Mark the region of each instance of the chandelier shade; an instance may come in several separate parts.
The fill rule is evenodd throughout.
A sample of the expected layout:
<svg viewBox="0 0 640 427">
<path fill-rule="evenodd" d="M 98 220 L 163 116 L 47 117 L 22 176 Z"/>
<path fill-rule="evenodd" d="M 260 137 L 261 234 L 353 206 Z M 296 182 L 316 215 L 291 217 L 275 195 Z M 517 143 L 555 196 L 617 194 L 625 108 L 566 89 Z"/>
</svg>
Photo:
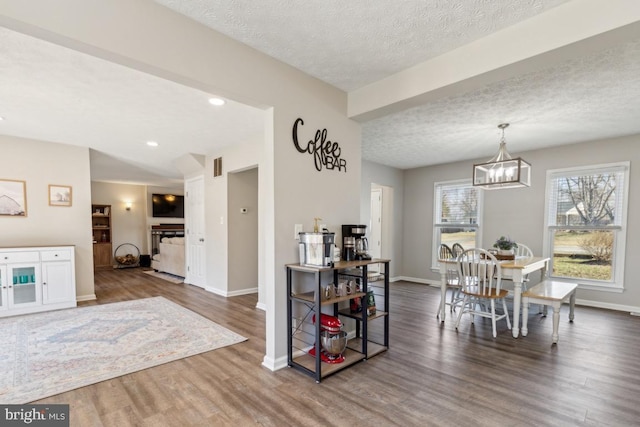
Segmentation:
<svg viewBox="0 0 640 427">
<path fill-rule="evenodd" d="M 502 137 L 498 153 L 491 159 L 487 162 L 473 165 L 473 186 L 478 186 L 487 189 L 504 189 L 530 186 L 531 174 L 531 165 L 519 157 L 513 159 L 507 151 L 504 135 L 504 129 L 510 125 L 507 122 L 498 126 L 502 131 Z"/>
</svg>

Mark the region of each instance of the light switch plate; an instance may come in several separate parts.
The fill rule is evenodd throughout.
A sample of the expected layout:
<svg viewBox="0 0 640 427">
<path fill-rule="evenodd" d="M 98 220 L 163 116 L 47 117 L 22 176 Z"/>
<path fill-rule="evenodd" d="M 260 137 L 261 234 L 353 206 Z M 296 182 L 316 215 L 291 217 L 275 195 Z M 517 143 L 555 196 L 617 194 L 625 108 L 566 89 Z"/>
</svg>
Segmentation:
<svg viewBox="0 0 640 427">
<path fill-rule="evenodd" d="M 299 240 L 299 233 L 303 231 L 303 225 L 301 224 L 295 224 L 294 229 L 294 238 L 297 240 Z"/>
</svg>

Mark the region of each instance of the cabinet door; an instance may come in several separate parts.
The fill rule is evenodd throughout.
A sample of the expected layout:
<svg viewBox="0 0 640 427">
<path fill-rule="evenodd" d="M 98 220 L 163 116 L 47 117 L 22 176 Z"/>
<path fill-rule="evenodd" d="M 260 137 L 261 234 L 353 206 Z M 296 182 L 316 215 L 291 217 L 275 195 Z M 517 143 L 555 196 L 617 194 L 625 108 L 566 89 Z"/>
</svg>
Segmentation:
<svg viewBox="0 0 640 427">
<path fill-rule="evenodd" d="M 112 255 L 112 247 L 111 243 L 93 243 L 94 257 L 94 267 L 96 268 L 107 267 L 111 268 L 113 266 Z"/>
<path fill-rule="evenodd" d="M 9 283 L 7 284 L 8 290 L 8 307 L 12 308 L 37 306 L 41 304 L 40 268 L 40 264 L 19 264 L 11 265 L 8 265 L 8 273 Z"/>
<path fill-rule="evenodd" d="M 52 304 L 71 301 L 75 298 L 75 292 L 72 281 L 71 262 L 42 262 L 42 290 L 43 294 L 42 299 L 43 304 Z"/>
<path fill-rule="evenodd" d="M 8 307 L 8 287 L 7 270 L 5 266 L 0 266 L 0 311 L 5 311 Z"/>
</svg>

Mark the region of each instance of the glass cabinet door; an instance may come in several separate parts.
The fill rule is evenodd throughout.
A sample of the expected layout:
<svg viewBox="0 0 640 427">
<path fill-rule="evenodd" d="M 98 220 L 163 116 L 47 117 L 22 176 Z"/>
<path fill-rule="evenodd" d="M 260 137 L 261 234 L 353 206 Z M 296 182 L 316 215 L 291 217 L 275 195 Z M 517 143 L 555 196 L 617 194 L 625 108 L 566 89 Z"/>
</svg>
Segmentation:
<svg viewBox="0 0 640 427">
<path fill-rule="evenodd" d="M 9 293 L 8 298 L 11 306 L 14 307 L 36 305 L 40 303 L 40 296 L 38 292 L 38 288 L 37 283 L 39 279 L 39 275 L 37 271 L 37 266 L 29 265 L 31 266 L 18 266 L 10 267 L 10 279 L 12 282 L 9 286 Z"/>
</svg>

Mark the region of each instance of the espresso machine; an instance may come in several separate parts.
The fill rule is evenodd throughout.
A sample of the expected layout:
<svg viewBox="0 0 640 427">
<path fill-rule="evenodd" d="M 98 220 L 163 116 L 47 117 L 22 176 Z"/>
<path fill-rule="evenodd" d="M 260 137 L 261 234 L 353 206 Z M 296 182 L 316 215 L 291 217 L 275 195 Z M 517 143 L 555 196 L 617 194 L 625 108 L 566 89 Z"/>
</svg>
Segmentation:
<svg viewBox="0 0 640 427">
<path fill-rule="evenodd" d="M 343 260 L 347 261 L 358 260 L 369 260 L 372 258 L 368 253 L 368 242 L 365 236 L 366 232 L 366 225 L 342 225 L 343 253 Z"/>
</svg>

